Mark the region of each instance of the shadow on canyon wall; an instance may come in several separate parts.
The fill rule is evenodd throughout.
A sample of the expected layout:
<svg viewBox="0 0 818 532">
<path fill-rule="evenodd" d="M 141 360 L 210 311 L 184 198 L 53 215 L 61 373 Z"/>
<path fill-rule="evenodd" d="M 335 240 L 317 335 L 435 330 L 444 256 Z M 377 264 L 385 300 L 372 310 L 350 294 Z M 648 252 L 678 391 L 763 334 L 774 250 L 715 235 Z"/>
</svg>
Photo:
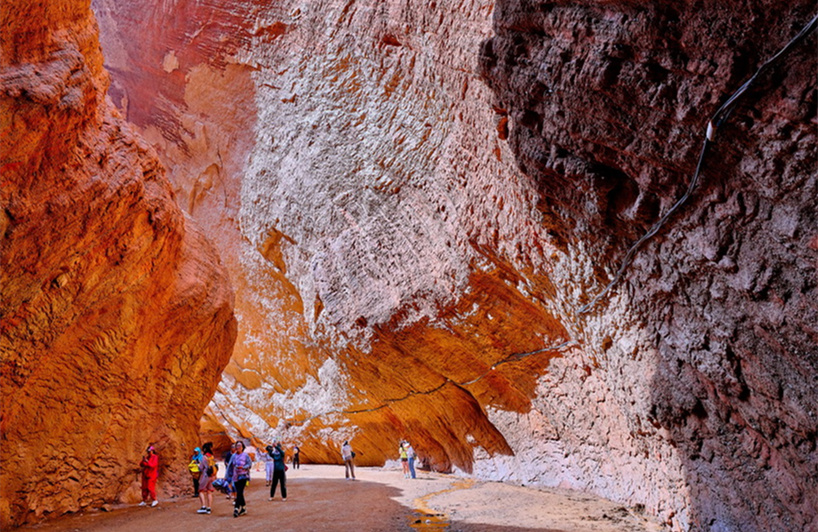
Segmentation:
<svg viewBox="0 0 818 532">
<path fill-rule="evenodd" d="M 694 530 L 801 530 L 818 525 L 818 459 L 816 441 L 818 375 L 816 261 L 818 243 L 815 125 L 816 84 L 814 31 L 749 89 L 705 158 L 701 181 L 691 198 L 642 249 L 618 290 L 627 291 L 633 304 L 628 310 L 640 318 L 659 353 L 648 419 L 657 429 L 665 429 L 681 460 L 689 491 L 688 525 Z M 689 2 L 640 6 L 628 3 L 500 1 L 495 10 L 495 37 L 483 43 L 480 59 L 483 75 L 496 94 L 495 106 L 521 169 L 539 184 L 545 217 L 564 246 L 582 240 L 615 271 L 626 251 L 682 194 L 692 179 L 708 120 L 720 105 L 813 18 L 811 2 L 797 2 L 782 10 L 771 2 L 741 3 L 727 7 Z M 606 312 L 604 299 L 592 312 Z M 610 279 L 599 269 L 601 287 Z"/>
<path fill-rule="evenodd" d="M 629 291 L 631 322 L 640 320 L 660 355 L 658 367 L 645 368 L 653 376 L 652 408 L 640 413 L 676 445 L 691 490 L 690 520 L 695 527 L 718 529 L 792 529 L 814 520 L 816 501 L 815 414 L 815 248 L 815 131 L 810 127 L 815 105 L 814 35 L 754 88 L 717 139 L 694 197 L 644 249 L 618 289 Z M 483 44 L 480 59 L 485 78 L 497 94 L 498 133 L 509 140 L 520 168 L 539 185 L 544 222 L 564 248 L 582 240 L 596 260 L 599 285 L 609 280 L 603 266 L 616 268 L 628 248 L 684 193 L 693 175 L 707 121 L 719 105 L 810 18 L 811 4 L 802 0 L 782 9 L 769 1 L 722 6 L 662 2 L 643 7 L 632 3 L 502 1 L 496 3 L 495 38 Z M 503 390 L 501 407 L 523 411 L 548 360 L 527 359 L 522 370 L 504 366 L 498 376 L 478 382 L 468 394 L 444 381 L 438 372 L 425 371 L 406 387 L 388 365 L 384 377 L 373 383 L 374 368 L 365 356 L 350 352 L 357 382 L 378 391 L 377 413 L 362 420 L 368 449 L 378 449 L 399 431 L 426 436 L 427 426 L 444 435 L 433 451 L 441 464 L 470 465 L 474 450 L 464 442 L 474 423 L 488 451 L 504 452 L 509 446 L 480 410 Z M 464 382 L 472 379 L 473 351 L 486 357 L 477 374 L 505 355 L 536 348 L 513 335 L 529 326 L 550 337 L 562 337 L 559 320 L 542 313 L 518 318 L 516 309 L 526 303 L 520 293 L 496 297 L 509 274 L 499 265 L 495 274 L 470 283 L 482 289 L 462 307 L 478 306 L 508 315 L 498 333 L 482 343 L 468 337 L 472 322 L 450 336 L 424 324 L 405 332 L 396 325 L 377 331 L 376 357 L 401 362 L 421 348 L 457 356 L 423 359 L 432 367 L 445 367 L 460 355 Z M 152 75 L 134 77 L 140 91 L 130 93 L 130 118 L 144 126 L 155 109 L 151 99 L 162 71 L 178 84 L 159 90 L 181 106 L 186 78 L 165 52 L 175 40 L 149 42 L 151 60 L 140 63 Z M 212 57 L 216 39 L 243 27 L 246 12 L 198 35 L 198 53 Z M 263 256 L 276 266 L 281 284 L 287 283 L 278 232 L 264 246 Z M 444 390 L 449 401 L 425 403 L 430 394 L 398 401 L 408 390 Z M 178 138 L 176 111 L 158 121 L 169 125 L 161 134 Z M 247 379 L 247 390 L 259 386 L 236 361 L 226 373 Z M 172 21 L 183 26 L 211 18 L 188 12 Z M 300 315 L 300 294 L 283 291 Z M 200 62 L 198 54 L 189 49 L 176 60 Z M 140 22 L 146 11 L 134 3 L 129 9 Z M 187 35 L 187 29 L 169 27 L 168 35 Z M 354 322 L 364 328 L 371 326 L 363 315 Z M 594 312 L 606 312 L 604 299 Z M 157 10 L 157 24 L 168 17 Z M 221 84 L 233 88 L 229 75 Z M 499 337 L 509 343 L 491 346 Z M 410 410 L 425 412 L 420 420 Z"/>
</svg>

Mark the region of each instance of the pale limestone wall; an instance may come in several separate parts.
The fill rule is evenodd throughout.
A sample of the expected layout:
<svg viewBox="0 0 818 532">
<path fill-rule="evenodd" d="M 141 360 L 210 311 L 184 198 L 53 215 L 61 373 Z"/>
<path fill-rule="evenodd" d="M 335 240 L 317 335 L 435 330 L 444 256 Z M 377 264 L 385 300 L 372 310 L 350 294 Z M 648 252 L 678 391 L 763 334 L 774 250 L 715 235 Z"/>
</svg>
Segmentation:
<svg viewBox="0 0 818 532">
<path fill-rule="evenodd" d="M 684 505 L 685 490 L 679 485 L 671 448 L 648 427 L 642 436 L 633 436 L 633 419 L 649 398 L 644 386 L 628 392 L 633 402 L 611 398 L 603 416 L 597 405 L 621 383 L 620 364 L 603 359 L 589 380 L 585 370 L 606 333 L 594 331 L 603 325 L 565 322 L 569 330 L 515 327 L 516 340 L 502 327 L 503 309 L 493 312 L 492 300 L 476 301 L 483 287 L 472 285 L 474 271 L 495 272 L 499 262 L 514 270 L 518 278 L 501 282 L 546 314 L 572 311 L 594 273 L 582 245 L 561 251 L 553 246 L 536 205 L 539 196 L 534 183 L 519 173 L 506 143 L 499 136 L 491 92 L 477 73 L 480 44 L 492 35 L 492 3 L 426 5 L 367 3 L 291 3 L 259 11 L 247 21 L 241 46 L 231 52 L 223 75 L 200 63 L 179 64 L 186 75 L 183 93 L 231 98 L 222 81 L 229 71 L 251 72 L 254 118 L 221 123 L 246 111 L 217 112 L 225 103 L 200 104 L 198 98 L 176 103 L 183 123 L 202 123 L 184 143 L 190 155 L 185 158 L 158 132 L 163 122 L 144 124 L 165 154 L 185 161 L 177 164 L 181 177 L 226 155 L 231 144 L 218 135 L 227 131 L 253 131 L 246 166 L 219 169 L 224 186 L 216 180 L 203 198 L 233 197 L 227 212 L 215 204 L 192 213 L 211 222 L 214 232 L 223 233 L 225 221 L 239 228 L 241 239 L 220 241 L 240 287 L 236 310 L 242 327 L 234 359 L 211 404 L 213 414 L 234 437 L 305 439 L 307 446 L 334 445 L 345 437 L 367 437 L 366 424 L 336 414 L 318 418 L 321 424 L 286 426 L 284 421 L 362 406 L 378 406 L 382 400 L 405 395 L 389 383 L 345 376 L 380 340 L 375 327 L 400 331 L 415 326 L 481 335 L 504 346 L 489 354 L 489 364 L 515 352 L 525 352 L 574 339 L 583 347 L 562 352 L 531 391 L 531 406 L 496 404 L 495 393 L 478 390 L 478 399 L 503 437 L 503 446 L 466 426 L 458 440 L 468 451 L 457 465 L 482 476 L 586 489 L 663 514 Z M 383 428 L 386 433 L 360 443 L 368 456 L 391 458 L 394 439 L 412 435 L 419 453 L 435 453 L 435 419 L 412 409 L 396 414 L 408 425 Z M 435 370 L 462 383 L 480 375 L 486 363 L 463 356 L 455 368 Z M 178 179 L 179 195 L 192 197 L 203 177 Z M 651 474 L 656 460 L 642 448 L 667 456 L 670 465 Z M 553 435 L 514 419 L 544 418 Z M 430 441 L 405 430 L 414 416 Z M 410 359 L 406 371 L 414 373 L 423 360 Z M 459 302 L 470 297 L 476 302 L 459 309 Z M 337 459 L 333 451 L 314 458 Z M 422 392 L 436 386 L 414 386 L 410 388 Z M 637 335 L 622 326 L 620 336 Z"/>
</svg>

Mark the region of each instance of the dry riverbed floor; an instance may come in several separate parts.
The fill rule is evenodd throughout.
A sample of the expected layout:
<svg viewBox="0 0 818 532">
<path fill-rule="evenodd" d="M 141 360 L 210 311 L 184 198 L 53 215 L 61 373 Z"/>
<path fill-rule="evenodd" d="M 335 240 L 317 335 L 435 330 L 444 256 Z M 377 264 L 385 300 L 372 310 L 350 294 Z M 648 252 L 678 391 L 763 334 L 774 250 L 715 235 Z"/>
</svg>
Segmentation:
<svg viewBox="0 0 818 532">
<path fill-rule="evenodd" d="M 502 483 L 478 481 L 418 470 L 418 479 L 404 479 L 400 470 L 385 468 L 356 468 L 357 481 L 345 481 L 343 466 L 305 465 L 300 469 L 287 471 L 288 500 L 282 502 L 279 492 L 271 502 L 262 471 L 255 471 L 246 492 L 248 514 L 237 518 L 232 517 L 232 502 L 216 491 L 211 515 L 196 514 L 200 500 L 191 498 L 162 499 L 160 483 L 160 504 L 154 508 L 125 505 L 64 517 L 52 522 L 18 529 L 42 532 L 94 531 L 131 532 L 155 531 L 170 532 L 222 532 L 226 530 L 257 531 L 333 531 L 392 532 L 396 531 L 505 532 L 545 531 L 556 532 L 656 532 L 664 530 L 659 524 L 636 511 L 595 496 L 563 490 L 520 487 Z"/>
</svg>

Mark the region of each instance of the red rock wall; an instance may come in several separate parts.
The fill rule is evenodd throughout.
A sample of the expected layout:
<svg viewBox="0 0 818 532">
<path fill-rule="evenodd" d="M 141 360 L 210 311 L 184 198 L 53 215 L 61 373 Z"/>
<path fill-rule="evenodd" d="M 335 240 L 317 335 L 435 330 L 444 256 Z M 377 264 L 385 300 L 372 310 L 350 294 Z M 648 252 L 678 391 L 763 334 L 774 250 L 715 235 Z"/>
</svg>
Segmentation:
<svg viewBox="0 0 818 532">
<path fill-rule="evenodd" d="M 210 434 L 221 424 L 234 437 L 299 440 L 307 460 L 338 461 L 337 444 L 351 436 L 364 464 L 394 458 L 397 438 L 407 437 L 434 468 L 469 470 L 483 477 L 590 490 L 629 504 L 640 504 L 678 529 L 760 530 L 789 528 L 814 521 L 815 435 L 808 428 L 816 400 L 806 386 L 815 368 L 810 298 L 815 286 L 814 131 L 809 128 L 815 100 L 806 43 L 780 72 L 781 84 L 756 93 L 751 113 L 737 112 L 704 181 L 687 209 L 639 254 L 624 283 L 586 317 L 576 310 L 600 290 L 632 243 L 679 197 L 692 173 L 707 117 L 755 66 L 808 20 L 806 3 L 780 9 L 759 5 L 650 7 L 580 2 L 280 2 L 264 6 L 238 0 L 166 5 L 96 1 L 107 61 L 113 71 L 119 104 L 155 144 L 187 209 L 213 234 L 237 287 L 238 343 L 203 425 Z M 773 335 L 780 327 L 795 344 L 772 349 Z M 795 359 L 803 370 L 789 371 L 779 361 Z M 778 479 L 786 479 L 787 495 L 778 494 Z M 566 348 L 537 353 L 568 340 Z M 151 34 L 151 45 L 132 45 Z"/>
<path fill-rule="evenodd" d="M 161 459 L 160 498 L 188 489 L 187 455 L 198 441 L 198 420 L 231 353 L 236 332 L 231 284 L 212 245 L 176 204 L 164 170 L 153 149 L 134 132 L 105 97 L 109 78 L 103 69 L 96 24 L 87 1 L 64 1 L 43 3 L 7 2 L 0 9 L 0 81 L 0 165 L 2 169 L 0 196 L 0 356 L 3 405 L 0 423 L 0 453 L 3 475 L 0 526 L 5 527 L 118 501 L 139 501 L 138 462 L 148 443 L 156 445 Z"/>
</svg>

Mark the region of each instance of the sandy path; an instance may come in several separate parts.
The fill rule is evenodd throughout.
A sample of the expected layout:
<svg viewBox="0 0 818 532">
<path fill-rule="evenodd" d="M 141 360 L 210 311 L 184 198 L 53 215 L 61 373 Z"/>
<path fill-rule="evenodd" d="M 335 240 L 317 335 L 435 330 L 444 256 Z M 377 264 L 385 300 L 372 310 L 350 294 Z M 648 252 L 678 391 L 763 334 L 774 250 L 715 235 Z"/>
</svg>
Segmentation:
<svg viewBox="0 0 818 532">
<path fill-rule="evenodd" d="M 288 501 L 268 501 L 269 489 L 264 486 L 263 472 L 255 472 L 246 493 L 248 515 L 232 518 L 232 505 L 221 493 L 215 496 L 212 515 L 198 515 L 199 501 L 193 497 L 161 500 L 158 507 L 118 506 L 107 512 L 92 512 L 60 519 L 54 522 L 18 529 L 46 532 L 87 531 L 139 532 L 156 530 L 166 532 L 214 532 L 228 530 L 257 531 L 418 531 L 505 532 L 545 531 L 560 532 L 617 532 L 658 531 L 662 528 L 630 510 L 603 499 L 573 492 L 524 488 L 500 483 L 472 481 L 435 473 L 419 472 L 418 479 L 406 480 L 398 470 L 375 468 L 357 468 L 357 481 L 346 481 L 341 466 L 307 465 L 298 470 L 288 470 Z"/>
</svg>

